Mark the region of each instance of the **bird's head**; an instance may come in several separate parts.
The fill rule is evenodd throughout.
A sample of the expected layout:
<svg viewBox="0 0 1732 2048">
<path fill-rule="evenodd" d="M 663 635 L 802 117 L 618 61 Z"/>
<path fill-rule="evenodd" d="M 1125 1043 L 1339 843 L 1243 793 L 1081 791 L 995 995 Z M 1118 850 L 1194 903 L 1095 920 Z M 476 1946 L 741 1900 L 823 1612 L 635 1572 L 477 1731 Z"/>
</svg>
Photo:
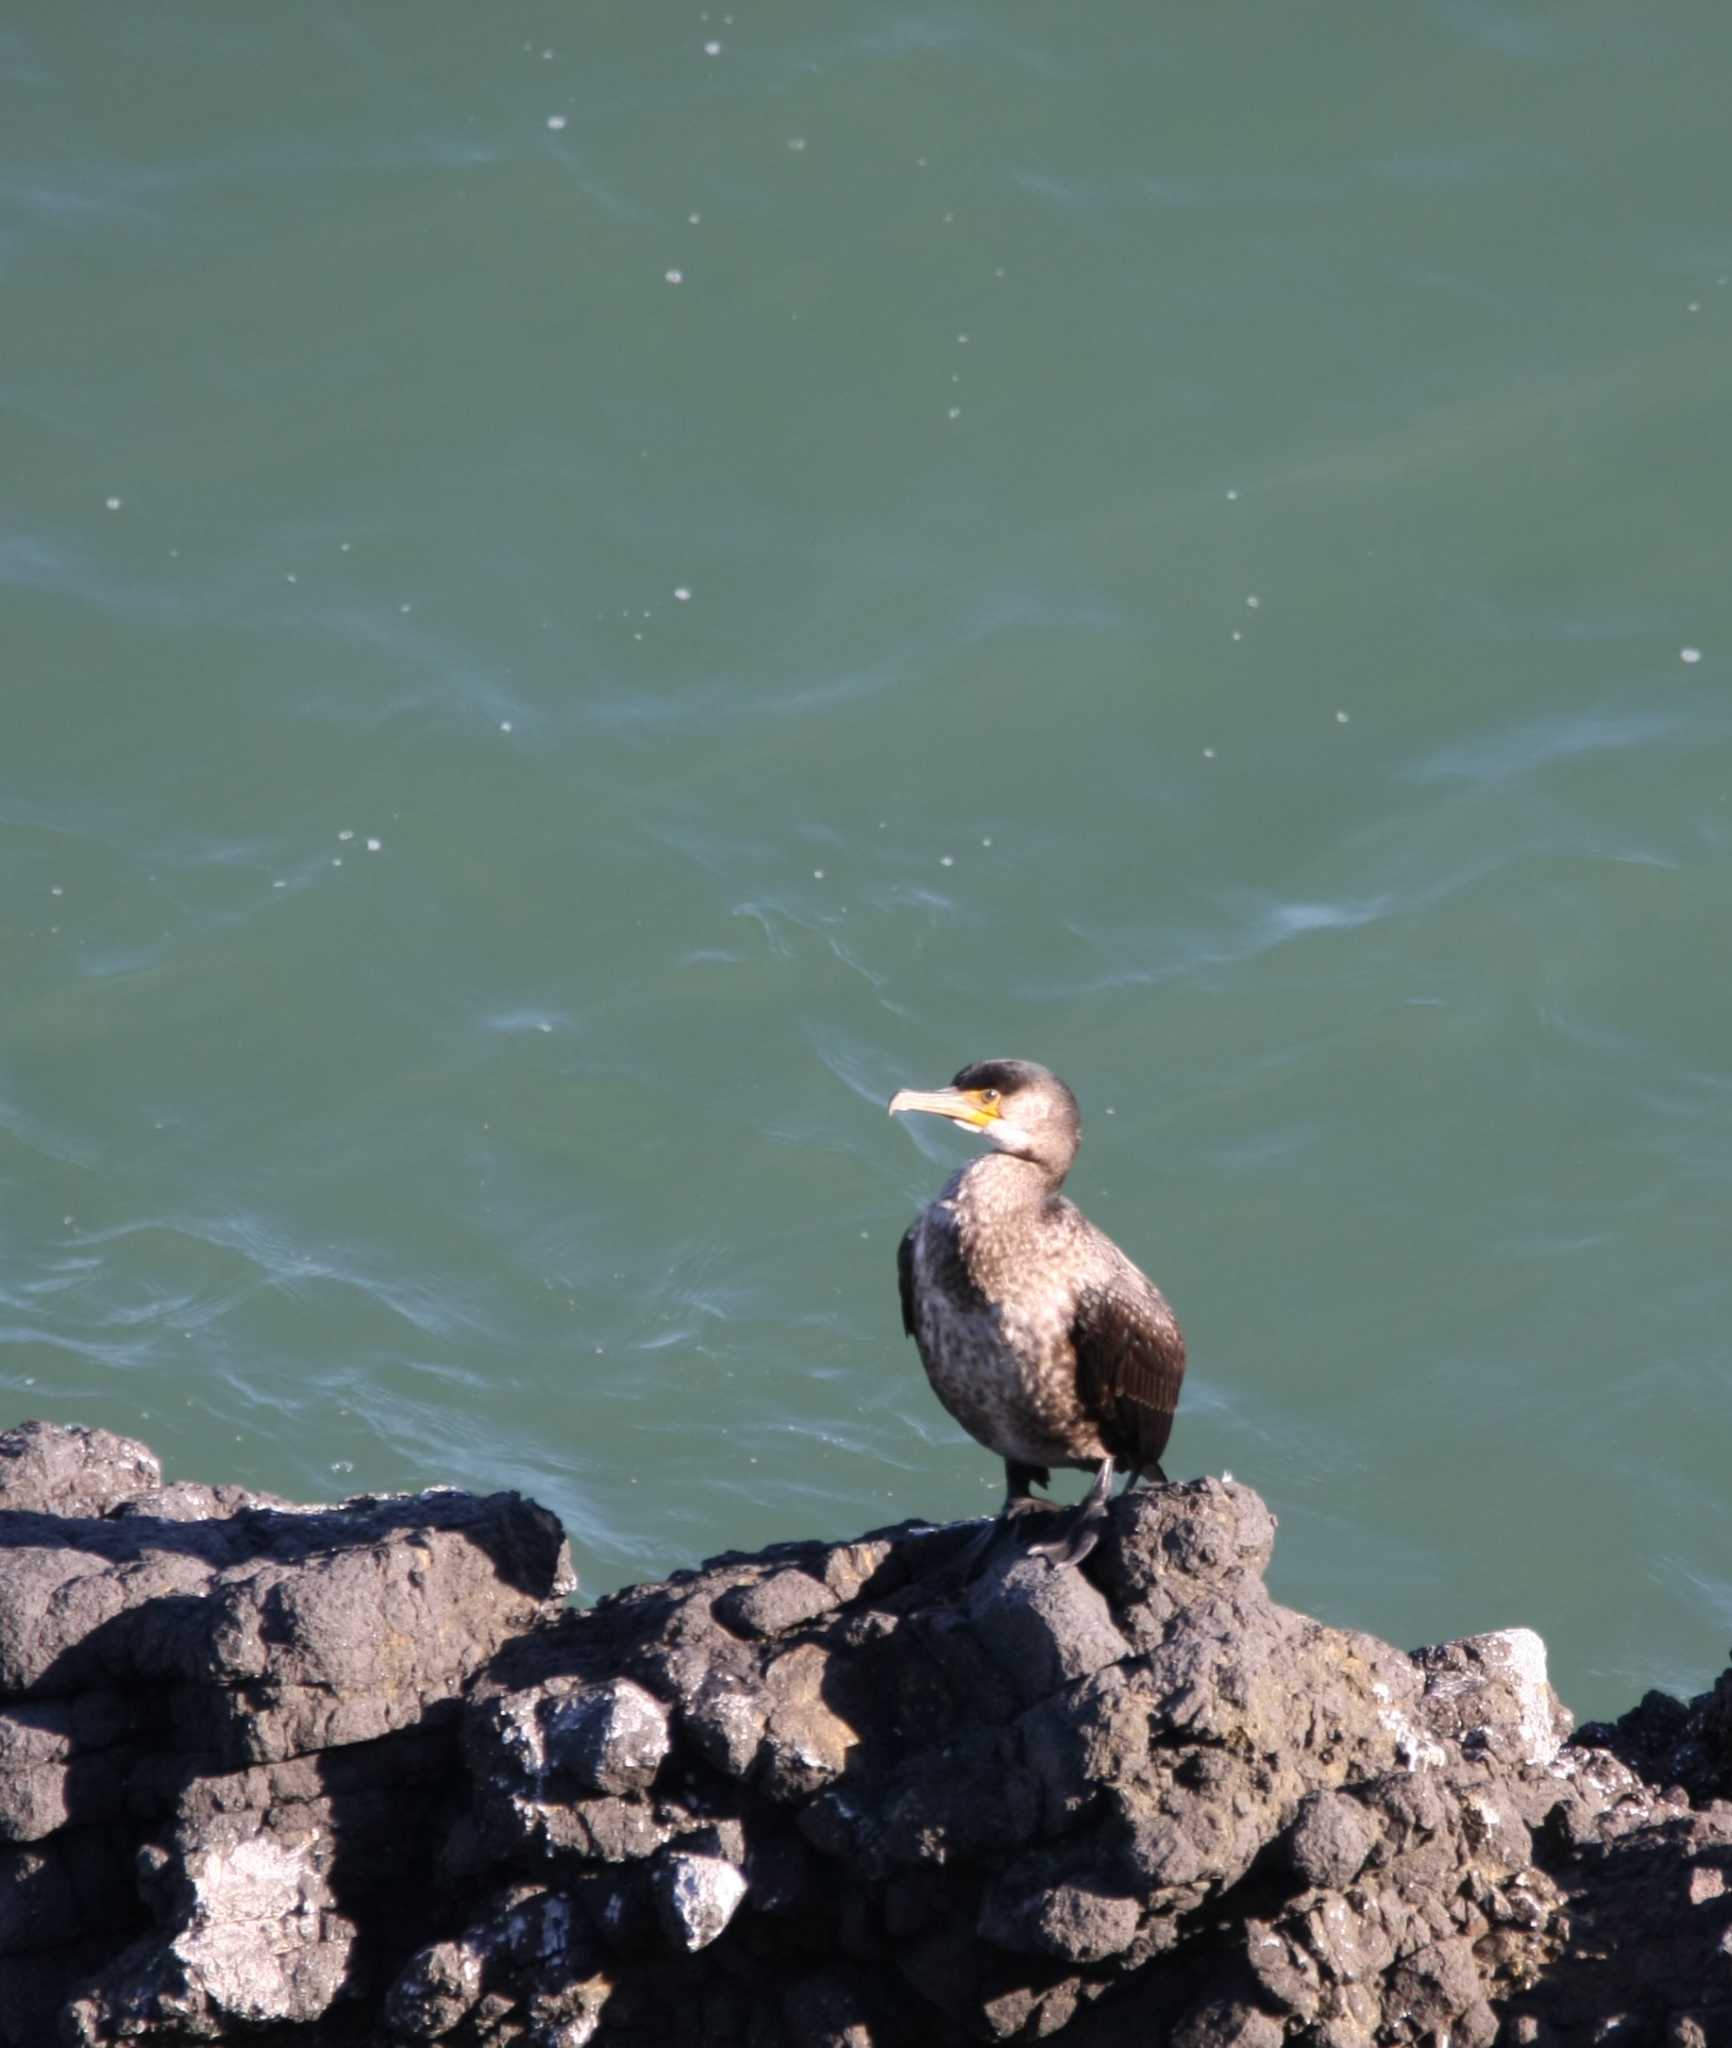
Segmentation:
<svg viewBox="0 0 1732 2048">
<path fill-rule="evenodd" d="M 903 1089 L 890 1098 L 889 1113 L 924 1112 L 946 1117 L 961 1129 L 975 1132 L 998 1150 L 1032 1161 L 1061 1180 L 1074 1159 L 1081 1137 L 1080 1111 L 1071 1089 L 1046 1067 L 1023 1060 L 990 1060 L 963 1067 L 948 1088 L 930 1091 Z"/>
</svg>

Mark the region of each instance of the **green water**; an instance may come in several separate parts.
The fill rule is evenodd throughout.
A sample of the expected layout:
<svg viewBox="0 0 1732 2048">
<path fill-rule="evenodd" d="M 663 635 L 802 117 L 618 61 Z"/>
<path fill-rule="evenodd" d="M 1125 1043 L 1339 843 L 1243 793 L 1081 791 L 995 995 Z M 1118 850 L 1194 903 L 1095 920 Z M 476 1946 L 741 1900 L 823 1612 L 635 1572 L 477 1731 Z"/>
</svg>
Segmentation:
<svg viewBox="0 0 1732 2048">
<path fill-rule="evenodd" d="M 1540 1628 L 1578 1712 L 1708 1682 L 1732 1637 L 1732 1031 L 1728 1031 L 1732 388 L 1732 22 L 1720 0 L 1193 8 L 802 4 L 106 8 L 75 0 L 0 28 L 0 619 L 0 1373 L 6 1409 L 143 1434 L 175 1472 L 316 1497 L 437 1482 L 527 1488 L 565 1514 L 591 1591 L 735 1546 L 993 1506 L 999 1472 L 939 1411 L 898 1328 L 892 1254 L 907 1217 L 967 1150 L 954 1133 L 889 1124 L 884 1099 L 988 1054 L 1041 1058 L 1073 1081 L 1090 1121 L 1073 1192 L 1163 1283 L 1194 1359 L 1168 1470 L 1235 1472 L 1280 1514 L 1279 1594 L 1409 1644 L 1518 1621 Z"/>
</svg>

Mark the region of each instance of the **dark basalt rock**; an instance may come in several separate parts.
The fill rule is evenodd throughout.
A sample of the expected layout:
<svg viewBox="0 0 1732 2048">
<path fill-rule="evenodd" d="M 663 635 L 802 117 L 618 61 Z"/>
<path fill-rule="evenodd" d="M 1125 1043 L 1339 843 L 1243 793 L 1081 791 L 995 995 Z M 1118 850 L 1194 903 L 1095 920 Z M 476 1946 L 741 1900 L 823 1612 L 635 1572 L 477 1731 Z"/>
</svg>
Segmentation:
<svg viewBox="0 0 1732 2048">
<path fill-rule="evenodd" d="M 146 1447 L 104 1432 L 29 1424 L 0 1435 L 0 2039 L 13 2048 L 132 2039 L 218 2040 L 326 2022 L 382 1951 L 392 1969 L 427 1935 L 424 1877 L 468 1803 L 459 1767 L 461 1691 L 481 1661 L 557 1611 L 572 1580 L 559 1526 L 546 1511 L 509 1493 L 484 1500 L 449 1491 L 306 1510 L 230 1487 L 167 1486 Z"/>
<path fill-rule="evenodd" d="M 1409 1654 L 1276 1606 L 1263 1584 L 1275 1522 L 1245 1487 L 1208 1479 L 1123 1498 L 1082 1571 L 1062 1571 L 1006 1540 L 969 1576 L 972 1527 L 887 1529 L 846 1545 L 784 1544 L 573 1610 L 558 1528 L 530 1502 L 442 1493 L 305 1510 L 222 1488 L 167 1486 L 143 1445 L 29 1424 L 0 1438 L 0 2043 L 238 2042 L 891 2048 L 1060 2037 L 1079 2048 L 1490 2043 L 1732 2041 L 1732 1674 L 1690 1707 L 1653 1695 L 1623 1721 L 1568 1736 L 1537 1637 L 1520 1628 Z"/>
</svg>

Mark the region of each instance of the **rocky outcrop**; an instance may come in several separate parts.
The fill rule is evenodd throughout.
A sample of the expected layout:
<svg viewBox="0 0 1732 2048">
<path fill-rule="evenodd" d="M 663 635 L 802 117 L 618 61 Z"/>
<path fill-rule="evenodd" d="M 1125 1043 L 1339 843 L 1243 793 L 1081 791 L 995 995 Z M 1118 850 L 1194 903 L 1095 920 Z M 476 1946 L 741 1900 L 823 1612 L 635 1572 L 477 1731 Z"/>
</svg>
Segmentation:
<svg viewBox="0 0 1732 2048">
<path fill-rule="evenodd" d="M 572 1610 L 557 1527 L 529 1502 L 443 1493 L 304 1511 L 219 1489 L 165 1487 L 142 1445 L 30 1425 L 0 1443 L 0 2041 L 260 2040 L 856 2048 L 1031 2039 L 1204 2048 L 1321 2044 L 1732 2040 L 1732 1673 L 1691 1709 L 1653 1697 L 1624 1722 L 1569 1740 L 1538 1638 L 1519 1628 L 1411 1655 L 1277 1606 L 1263 1584 L 1275 1523 L 1249 1489 L 1209 1479 L 1126 1497 L 1082 1570 L 1059 1570 L 1011 1540 L 971 1556 L 975 1527 L 888 1529 L 852 1543 L 783 1545 Z"/>
<path fill-rule="evenodd" d="M 99 1431 L 28 1425 L 0 1436 L 0 2037 L 10 2048 L 142 2038 L 210 2040 L 322 2019 L 425 1932 L 425 1874 L 468 1803 L 460 1767 L 461 1690 L 490 1654 L 557 1610 L 572 1582 L 557 1520 L 513 1494 L 482 1500 L 449 1491 L 308 1510 L 227 1487 L 167 1485 L 146 1447 Z"/>
</svg>

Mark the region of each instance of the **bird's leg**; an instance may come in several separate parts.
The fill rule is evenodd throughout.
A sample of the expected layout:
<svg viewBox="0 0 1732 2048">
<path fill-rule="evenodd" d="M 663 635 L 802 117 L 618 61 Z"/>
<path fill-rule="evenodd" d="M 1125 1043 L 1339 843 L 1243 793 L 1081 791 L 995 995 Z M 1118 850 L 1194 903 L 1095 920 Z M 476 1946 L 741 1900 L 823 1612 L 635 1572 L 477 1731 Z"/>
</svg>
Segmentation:
<svg viewBox="0 0 1732 2048">
<path fill-rule="evenodd" d="M 1107 1515 L 1107 1504 L 1115 1473 L 1114 1459 L 1106 1455 L 1100 1462 L 1090 1490 L 1068 1521 L 1065 1529 L 1055 1537 L 1030 1544 L 1030 1550 L 1047 1556 L 1058 1566 L 1077 1565 L 1090 1554 L 1097 1542 Z"/>
<path fill-rule="evenodd" d="M 1050 1471 L 1044 1467 L 1023 1464 L 1005 1459 L 1006 1497 L 999 1514 L 984 1524 L 958 1557 L 957 1566 L 965 1580 L 973 1576 L 983 1563 L 995 1544 L 1028 1510 L 1045 1507 L 1032 1492 L 1034 1484 L 1050 1482 Z"/>
</svg>

